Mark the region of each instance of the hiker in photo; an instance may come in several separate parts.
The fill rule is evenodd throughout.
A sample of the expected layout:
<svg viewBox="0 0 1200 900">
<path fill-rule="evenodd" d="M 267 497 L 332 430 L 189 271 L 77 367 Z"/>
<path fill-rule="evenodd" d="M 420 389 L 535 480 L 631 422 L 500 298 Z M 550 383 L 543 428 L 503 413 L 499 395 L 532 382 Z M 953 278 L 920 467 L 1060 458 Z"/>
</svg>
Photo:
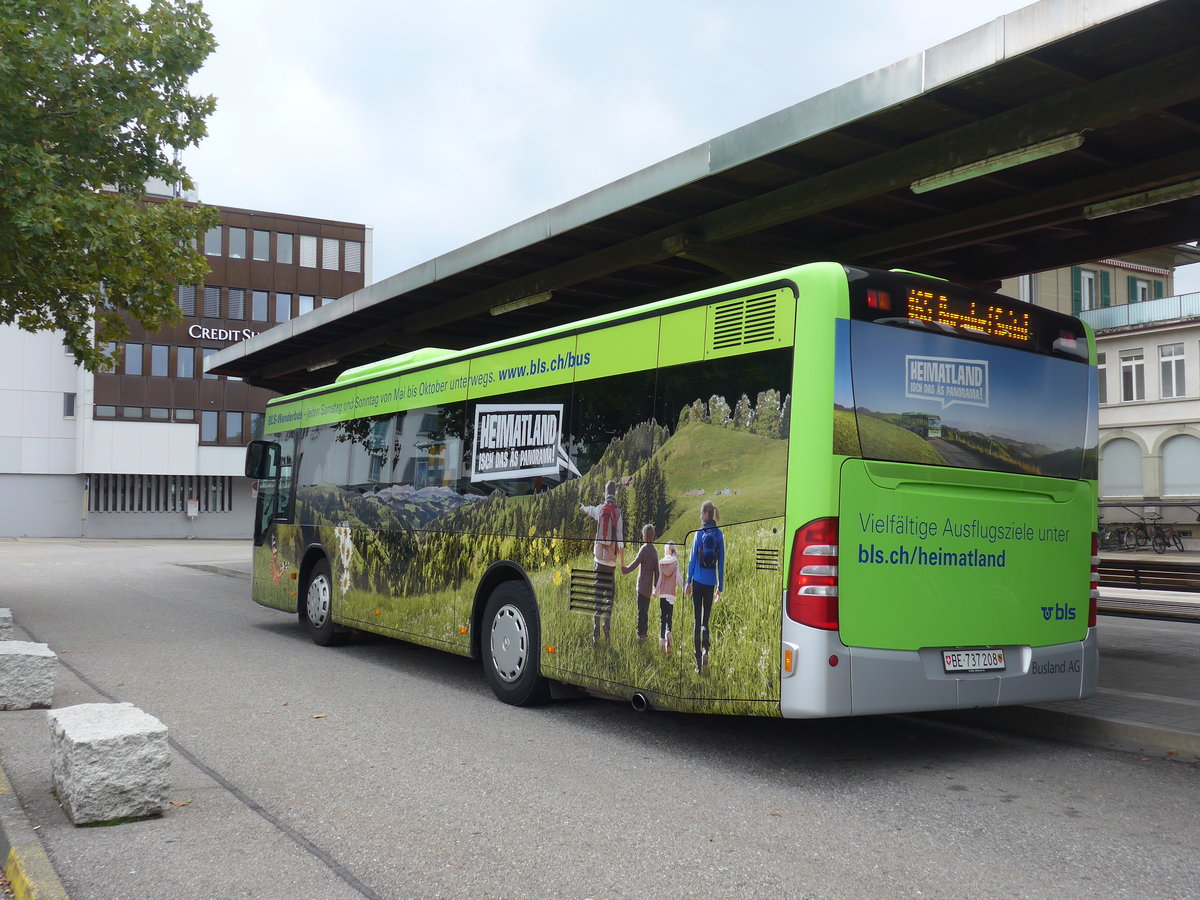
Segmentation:
<svg viewBox="0 0 1200 900">
<path fill-rule="evenodd" d="M 714 504 L 708 500 L 702 503 L 700 512 L 701 528 L 696 534 L 689 560 L 684 593 L 692 597 L 694 610 L 694 643 L 697 675 L 707 668 L 711 641 L 709 623 L 713 603 L 719 600 L 723 589 L 725 553 L 723 534 L 718 526 L 719 514 Z"/>
<path fill-rule="evenodd" d="M 648 616 L 651 598 L 659 573 L 657 552 L 653 544 L 656 534 L 653 524 L 645 524 L 642 529 L 643 543 L 634 560 L 628 566 L 622 565 L 621 570 L 623 575 L 628 575 L 638 568 L 637 590 L 638 602 L 637 629 L 637 638 L 640 644 L 648 638 Z"/>
<path fill-rule="evenodd" d="M 596 522 L 594 550 L 596 612 L 594 616 L 593 643 L 597 643 L 602 629 L 605 641 L 609 641 L 612 609 L 615 598 L 615 582 L 614 575 L 616 566 L 624 561 L 623 520 L 621 512 L 616 505 L 616 482 L 608 481 L 605 487 L 604 503 L 597 506 L 580 506 L 580 510 L 593 518 Z"/>
<path fill-rule="evenodd" d="M 658 561 L 658 579 L 654 591 L 659 598 L 660 614 L 660 648 L 664 654 L 670 655 L 672 651 L 672 635 L 674 603 L 678 593 L 680 578 L 679 562 L 675 542 L 668 541 L 664 549 L 664 554 Z"/>
</svg>

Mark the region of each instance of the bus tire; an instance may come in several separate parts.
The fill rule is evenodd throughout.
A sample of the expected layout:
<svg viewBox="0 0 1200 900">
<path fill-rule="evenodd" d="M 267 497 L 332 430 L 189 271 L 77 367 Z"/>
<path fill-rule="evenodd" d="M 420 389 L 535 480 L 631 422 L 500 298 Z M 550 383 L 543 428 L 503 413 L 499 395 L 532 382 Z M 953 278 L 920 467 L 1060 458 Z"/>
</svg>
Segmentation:
<svg viewBox="0 0 1200 900">
<path fill-rule="evenodd" d="M 499 700 L 512 705 L 523 706 L 544 703 L 550 699 L 550 683 L 539 672 L 540 625 L 533 595 L 524 583 L 509 581 L 498 585 L 489 598 L 484 611 L 481 639 L 481 653 L 486 680 Z"/>
<path fill-rule="evenodd" d="M 314 642 L 321 646 L 333 646 L 344 642 L 346 633 L 335 627 L 332 618 L 332 582 L 331 569 L 327 560 L 322 558 L 315 563 L 309 573 L 304 592 L 298 606 L 298 616 L 302 627 Z"/>
</svg>

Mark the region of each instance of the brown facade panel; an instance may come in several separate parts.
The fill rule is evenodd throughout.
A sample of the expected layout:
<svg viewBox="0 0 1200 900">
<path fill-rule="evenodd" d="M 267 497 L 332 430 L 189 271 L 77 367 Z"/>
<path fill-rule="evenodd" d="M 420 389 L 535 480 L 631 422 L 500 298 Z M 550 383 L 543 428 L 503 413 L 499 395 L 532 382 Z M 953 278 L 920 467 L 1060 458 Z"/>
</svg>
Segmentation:
<svg viewBox="0 0 1200 900">
<path fill-rule="evenodd" d="M 94 382 L 94 404 L 99 405 L 117 405 L 120 401 L 120 376 L 112 375 L 96 375 Z"/>
<path fill-rule="evenodd" d="M 145 401 L 147 406 L 160 407 L 170 407 L 172 402 L 173 394 L 172 380 L 168 378 L 156 378 L 146 379 Z"/>
<path fill-rule="evenodd" d="M 121 380 L 119 405 L 130 406 L 146 406 L 146 378 L 137 376 L 120 376 Z"/>
<path fill-rule="evenodd" d="M 315 295 L 320 293 L 320 270 L 314 268 L 304 267 L 298 269 L 297 285 L 296 290 L 302 293 L 311 294 Z"/>
<path fill-rule="evenodd" d="M 244 382 L 230 381 L 224 383 L 224 408 L 232 410 L 246 411 L 248 407 L 249 386 Z"/>
<path fill-rule="evenodd" d="M 204 409 L 224 409 L 224 383 L 218 380 L 206 380 L 199 382 L 199 402 L 197 406 Z"/>
<path fill-rule="evenodd" d="M 174 396 L 172 406 L 176 408 L 193 409 L 197 407 L 198 395 L 198 382 L 193 379 L 174 379 L 172 383 Z"/>
</svg>

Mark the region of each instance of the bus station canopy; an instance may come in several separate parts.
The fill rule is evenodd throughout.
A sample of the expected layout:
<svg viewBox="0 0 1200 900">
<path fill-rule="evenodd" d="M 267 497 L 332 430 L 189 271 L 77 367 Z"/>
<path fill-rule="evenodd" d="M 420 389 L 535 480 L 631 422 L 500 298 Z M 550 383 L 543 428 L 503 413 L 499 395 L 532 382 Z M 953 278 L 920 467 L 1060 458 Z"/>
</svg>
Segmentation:
<svg viewBox="0 0 1200 900">
<path fill-rule="evenodd" d="M 423 347 L 462 348 L 819 259 L 915 271 L 993 288 L 1004 278 L 1191 240 L 1200 235 L 1200 5 L 1193 0 L 1042 0 L 919 54 L 789 107 L 506 229 L 364 288 L 338 301 L 216 353 L 208 370 L 286 393 L 330 382 L 345 369 Z"/>
</svg>

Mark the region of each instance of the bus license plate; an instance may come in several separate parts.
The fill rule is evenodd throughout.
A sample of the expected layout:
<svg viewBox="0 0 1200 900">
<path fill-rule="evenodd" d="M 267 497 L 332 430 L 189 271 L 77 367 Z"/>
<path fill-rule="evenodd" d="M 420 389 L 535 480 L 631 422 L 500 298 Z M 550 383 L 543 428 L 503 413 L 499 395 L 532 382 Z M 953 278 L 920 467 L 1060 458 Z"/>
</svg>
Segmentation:
<svg viewBox="0 0 1200 900">
<path fill-rule="evenodd" d="M 943 651 L 944 668 L 947 673 L 954 672 L 972 672 L 1004 670 L 1005 666 L 1003 650 L 993 649 L 982 649 L 980 650 L 949 650 Z"/>
</svg>

